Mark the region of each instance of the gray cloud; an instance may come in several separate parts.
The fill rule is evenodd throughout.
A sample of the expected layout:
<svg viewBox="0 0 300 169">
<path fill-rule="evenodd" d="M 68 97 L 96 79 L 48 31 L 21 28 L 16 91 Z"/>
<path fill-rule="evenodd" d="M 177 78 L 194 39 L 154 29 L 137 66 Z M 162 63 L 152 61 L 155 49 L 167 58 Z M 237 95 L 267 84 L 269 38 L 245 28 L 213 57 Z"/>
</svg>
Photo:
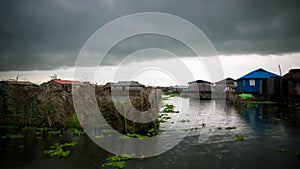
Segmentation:
<svg viewBox="0 0 300 169">
<path fill-rule="evenodd" d="M 138 12 L 163 12 L 173 14 L 188 20 L 200 28 L 210 39 L 215 46 L 218 52 L 222 54 L 244 54 L 253 53 L 266 54 L 300 52 L 300 16 L 298 11 L 300 11 L 300 2 L 291 0 L 287 1 L 279 0 L 262 1 L 258 0 L 247 1 L 231 0 L 222 1 L 198 0 L 185 1 L 177 0 L 156 0 L 143 2 L 139 0 L 116 1 L 108 0 L 98 1 L 100 0 L 84 1 L 77 0 L 25 1 L 6 0 L 2 2 L 0 8 L 0 18 L 1 22 L 0 33 L 0 71 L 17 70 L 49 70 L 64 67 L 74 66 L 78 54 L 82 46 L 91 35 L 102 26 L 109 22 L 122 16 Z M 123 55 L 131 52 L 137 49 L 152 47 L 161 47 L 171 50 L 181 49 L 183 47 L 179 43 L 168 39 L 157 41 L 155 37 L 147 37 L 147 41 L 145 44 L 145 38 L 134 38 L 130 40 L 125 44 L 119 44 L 110 55 L 104 63 L 108 65 L 111 65 L 118 61 L 118 55 Z"/>
</svg>

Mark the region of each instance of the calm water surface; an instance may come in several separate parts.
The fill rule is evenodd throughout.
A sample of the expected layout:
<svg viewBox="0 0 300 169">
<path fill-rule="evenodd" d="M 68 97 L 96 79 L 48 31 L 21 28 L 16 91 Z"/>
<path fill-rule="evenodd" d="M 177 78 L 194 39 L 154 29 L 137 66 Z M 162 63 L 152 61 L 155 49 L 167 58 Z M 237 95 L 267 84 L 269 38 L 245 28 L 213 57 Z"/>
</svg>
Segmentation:
<svg viewBox="0 0 300 169">
<path fill-rule="evenodd" d="M 255 169 L 260 168 L 277 168 L 281 169 L 290 168 L 300 168 L 300 159 L 293 154 L 300 151 L 300 107 L 295 107 L 271 105 L 239 106 L 234 106 L 227 104 L 223 107 L 223 105 L 215 101 L 202 101 L 176 97 L 165 101 L 174 105 L 181 112 L 167 115 L 172 118 L 162 124 L 160 128 L 161 132 L 170 131 L 173 135 L 180 134 L 184 131 L 188 132 L 187 137 L 172 149 L 156 157 L 141 159 L 133 159 L 128 161 L 125 168 L 171 168 L 251 168 Z M 80 169 L 84 168 L 99 169 L 106 160 L 104 160 L 112 154 L 99 147 L 85 135 L 80 136 L 76 136 L 69 132 L 64 133 L 63 136 L 50 136 L 47 134 L 42 135 L 42 139 L 37 139 L 35 131 L 22 129 L 16 132 L 25 134 L 24 138 L 11 140 L 7 139 L 0 139 L 0 165 L 1 169 L 51 169 L 55 168 L 64 169 Z M 57 142 L 70 142 L 75 141 L 80 143 L 71 149 L 73 153 L 67 158 L 54 158 L 43 154 L 43 151 L 49 149 L 49 146 Z M 245 137 L 245 141 L 236 141 L 236 134 L 240 134 Z M 12 132 L 5 129 L 1 129 L 1 137 L 8 132 Z M 225 127 L 236 127 L 236 129 L 226 130 Z M 286 149 L 285 153 L 279 152 L 278 149 Z"/>
</svg>

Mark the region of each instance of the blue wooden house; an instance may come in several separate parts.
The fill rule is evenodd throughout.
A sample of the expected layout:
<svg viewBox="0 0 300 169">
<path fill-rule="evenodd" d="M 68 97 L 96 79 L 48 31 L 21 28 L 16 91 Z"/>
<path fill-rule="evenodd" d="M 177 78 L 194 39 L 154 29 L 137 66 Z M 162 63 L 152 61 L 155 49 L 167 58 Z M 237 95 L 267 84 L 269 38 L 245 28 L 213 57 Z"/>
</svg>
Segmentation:
<svg viewBox="0 0 300 169">
<path fill-rule="evenodd" d="M 261 68 L 256 70 L 255 70 L 243 76 L 238 79 L 237 80 L 238 86 L 237 84 L 236 91 L 239 92 L 250 93 L 257 94 L 261 94 L 263 89 L 263 81 L 269 78 L 274 77 L 279 77 L 279 76 L 273 73 L 267 71 Z"/>
</svg>

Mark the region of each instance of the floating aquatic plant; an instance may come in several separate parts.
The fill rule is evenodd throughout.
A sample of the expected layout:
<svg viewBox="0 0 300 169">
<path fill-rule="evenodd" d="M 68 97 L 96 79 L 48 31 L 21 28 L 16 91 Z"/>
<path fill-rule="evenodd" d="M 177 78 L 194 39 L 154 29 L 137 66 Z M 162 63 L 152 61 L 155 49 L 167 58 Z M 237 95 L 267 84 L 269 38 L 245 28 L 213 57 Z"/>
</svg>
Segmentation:
<svg viewBox="0 0 300 169">
<path fill-rule="evenodd" d="M 230 127 L 225 127 L 226 130 L 232 130 L 237 128 L 234 126 Z"/>
<path fill-rule="evenodd" d="M 70 150 L 66 150 L 67 147 L 72 147 L 78 144 L 78 142 L 70 142 L 72 143 L 67 143 L 63 144 L 55 143 L 54 145 L 50 146 L 50 150 L 46 150 L 45 149 L 44 154 L 50 155 L 52 157 L 56 156 L 59 157 L 67 157 L 69 156 L 71 152 Z"/>
<path fill-rule="evenodd" d="M 48 134 L 51 135 L 61 135 L 61 131 L 48 131 Z"/>
<path fill-rule="evenodd" d="M 184 120 L 178 121 L 183 123 L 186 122 L 190 122 L 190 120 L 186 120 L 182 119 Z"/>
<path fill-rule="evenodd" d="M 102 135 L 96 135 L 95 138 L 104 138 L 104 136 Z"/>
<path fill-rule="evenodd" d="M 236 136 L 236 140 L 239 141 L 244 141 L 245 139 L 244 135 L 241 134 L 237 134 Z"/>
<path fill-rule="evenodd" d="M 17 126 L 13 125 L 1 125 L 0 128 L 13 129 L 17 128 Z"/>
<path fill-rule="evenodd" d="M 175 111 L 175 106 L 171 104 L 166 104 L 164 109 L 163 112 L 168 113 L 179 113 L 179 111 Z"/>
<path fill-rule="evenodd" d="M 70 129 L 72 130 L 74 135 L 80 136 L 87 133 L 85 133 L 85 132 L 77 129 L 75 128 Z"/>
<path fill-rule="evenodd" d="M 103 164 L 102 163 L 102 167 L 112 167 L 120 169 L 124 168 L 127 161 L 131 159 L 134 156 L 129 154 L 124 154 L 122 155 L 117 155 L 111 156 L 106 159 L 109 162 L 107 162 Z"/>
<path fill-rule="evenodd" d="M 134 133 L 128 133 L 127 135 L 128 137 L 132 137 L 140 139 L 144 139 L 149 137 L 142 135 Z"/>
<path fill-rule="evenodd" d="M 22 138 L 25 136 L 21 134 L 8 134 L 6 135 L 1 137 L 1 138 L 6 139 L 15 139 Z"/>
<path fill-rule="evenodd" d="M 283 148 L 278 148 L 277 151 L 283 153 L 285 153 L 287 150 Z"/>
<path fill-rule="evenodd" d="M 282 120 L 279 118 L 274 117 L 273 120 L 276 122 L 280 122 Z"/>
</svg>

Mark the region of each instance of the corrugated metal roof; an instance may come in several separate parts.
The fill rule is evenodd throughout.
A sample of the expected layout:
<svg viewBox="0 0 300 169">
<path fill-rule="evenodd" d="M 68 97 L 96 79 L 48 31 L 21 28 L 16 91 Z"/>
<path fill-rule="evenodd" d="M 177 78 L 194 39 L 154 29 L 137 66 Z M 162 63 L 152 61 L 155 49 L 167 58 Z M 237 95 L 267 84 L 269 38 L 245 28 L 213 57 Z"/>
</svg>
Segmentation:
<svg viewBox="0 0 300 169">
<path fill-rule="evenodd" d="M 210 84 L 212 83 L 202 80 L 195 80 L 197 81 L 188 82 L 188 84 L 195 83 L 206 83 Z"/>
<path fill-rule="evenodd" d="M 59 84 L 63 84 L 66 85 L 71 84 L 69 85 L 76 84 L 80 85 L 82 83 L 79 81 L 65 80 L 52 80 L 55 82 Z"/>
<path fill-rule="evenodd" d="M 273 77 L 277 77 L 279 76 L 275 74 L 267 71 L 261 68 L 256 70 L 255 70 L 243 76 L 236 80 L 249 79 L 261 79 Z"/>
<path fill-rule="evenodd" d="M 290 72 L 286 74 L 282 77 L 285 79 L 285 78 L 289 79 L 298 80 L 299 82 L 300 78 L 300 69 L 292 69 L 288 71 Z"/>
<path fill-rule="evenodd" d="M 221 80 L 215 83 L 216 84 L 234 84 L 235 80 L 231 78 L 227 78 L 222 80 Z"/>
<path fill-rule="evenodd" d="M 117 86 L 115 87 L 119 86 L 117 87 L 123 86 L 138 87 L 145 87 L 145 85 L 138 83 L 140 82 L 134 81 L 120 81 L 117 83 L 112 84 L 112 86 Z"/>
</svg>

